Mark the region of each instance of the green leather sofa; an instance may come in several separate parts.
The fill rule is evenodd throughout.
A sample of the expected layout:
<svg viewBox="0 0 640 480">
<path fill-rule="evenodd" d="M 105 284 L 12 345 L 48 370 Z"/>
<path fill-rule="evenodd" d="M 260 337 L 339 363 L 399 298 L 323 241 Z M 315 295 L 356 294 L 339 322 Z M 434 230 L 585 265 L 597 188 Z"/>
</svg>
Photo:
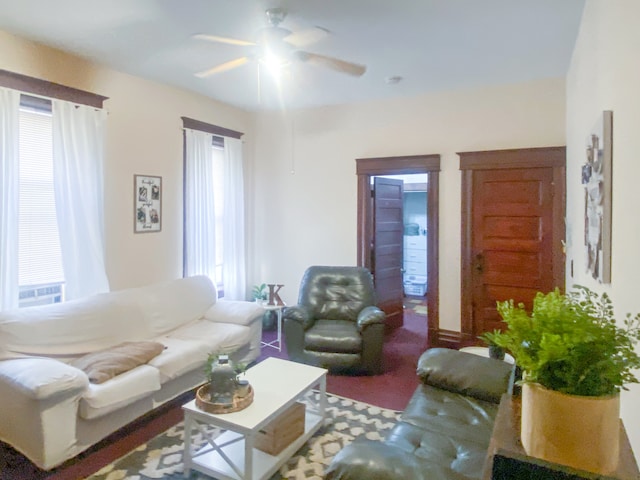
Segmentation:
<svg viewBox="0 0 640 480">
<path fill-rule="evenodd" d="M 450 349 L 432 348 L 423 353 L 418 362 L 417 373 L 421 381 L 399 421 L 382 442 L 369 440 L 355 441 L 338 452 L 325 473 L 325 480 L 435 480 L 446 479 L 457 480 L 478 479 L 482 477 L 483 468 L 501 396 L 512 389 L 514 370 L 513 365 L 500 361 Z"/>
</svg>

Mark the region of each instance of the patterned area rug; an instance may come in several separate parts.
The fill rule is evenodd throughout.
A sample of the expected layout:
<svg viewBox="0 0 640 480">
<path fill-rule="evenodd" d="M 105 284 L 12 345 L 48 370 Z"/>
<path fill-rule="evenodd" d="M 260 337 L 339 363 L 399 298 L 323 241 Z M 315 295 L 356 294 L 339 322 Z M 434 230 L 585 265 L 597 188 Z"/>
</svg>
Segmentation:
<svg viewBox="0 0 640 480">
<path fill-rule="evenodd" d="M 323 478 L 325 468 L 337 452 L 355 439 L 360 437 L 375 440 L 382 440 L 386 432 L 392 428 L 398 420 L 400 413 L 348 399 L 328 394 L 327 420 L 325 424 L 270 480 L 319 480 Z M 184 477 L 182 460 L 184 425 L 180 423 L 91 476 L 88 480 L 153 480 L 157 479 L 174 480 L 209 480 L 212 478 L 192 471 L 189 477 Z M 194 444 L 204 445 L 205 441 L 201 434 L 197 433 L 193 440 Z M 214 437 L 222 432 L 212 426 L 210 434 Z"/>
</svg>

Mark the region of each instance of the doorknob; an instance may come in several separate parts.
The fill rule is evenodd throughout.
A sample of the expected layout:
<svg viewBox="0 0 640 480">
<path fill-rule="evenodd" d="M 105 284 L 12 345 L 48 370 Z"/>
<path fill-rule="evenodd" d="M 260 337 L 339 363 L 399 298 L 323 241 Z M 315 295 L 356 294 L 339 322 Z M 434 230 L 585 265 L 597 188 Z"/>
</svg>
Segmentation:
<svg viewBox="0 0 640 480">
<path fill-rule="evenodd" d="M 476 272 L 480 274 L 483 273 L 484 269 L 484 258 L 482 254 L 483 253 L 478 253 L 475 257 L 474 268 Z"/>
</svg>

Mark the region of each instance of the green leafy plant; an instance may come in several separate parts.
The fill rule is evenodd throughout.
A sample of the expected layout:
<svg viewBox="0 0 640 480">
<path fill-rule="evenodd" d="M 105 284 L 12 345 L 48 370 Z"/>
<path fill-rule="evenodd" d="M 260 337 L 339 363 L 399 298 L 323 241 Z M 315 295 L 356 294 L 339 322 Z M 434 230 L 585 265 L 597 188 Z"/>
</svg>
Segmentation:
<svg viewBox="0 0 640 480">
<path fill-rule="evenodd" d="M 482 340 L 489 346 L 500 346 L 495 342 L 500 338 L 501 330 L 497 329 L 495 329 L 491 332 L 486 332 L 480 335 L 478 338 Z"/>
<path fill-rule="evenodd" d="M 621 325 L 616 322 L 612 302 L 606 293 L 598 295 L 585 287 L 577 286 L 574 291 L 562 295 L 558 290 L 545 294 L 539 292 L 535 297 L 531 314 L 526 311 L 523 304 L 514 305 L 514 300 L 498 302 L 497 309 L 508 328 L 502 332 L 494 331 L 489 337 L 492 342 L 509 350 L 524 373 L 524 381 L 538 383 L 549 389 L 569 394 L 585 396 L 602 396 L 615 394 L 629 384 L 639 382 L 632 371 L 640 367 L 640 358 L 635 351 L 635 345 L 640 339 L 640 314 L 626 316 Z"/>
<path fill-rule="evenodd" d="M 503 360 L 505 356 L 505 348 L 499 345 L 497 341 L 500 337 L 501 331 L 498 329 L 494 329 L 493 332 L 486 332 L 479 336 L 478 338 L 484 341 L 487 345 L 489 349 L 489 357 L 501 360 Z"/>
<path fill-rule="evenodd" d="M 267 285 L 263 283 L 259 285 L 255 285 L 252 289 L 252 296 L 254 300 L 267 300 L 268 296 L 268 292 Z"/>
<path fill-rule="evenodd" d="M 214 352 L 210 352 L 208 356 L 205 366 L 205 374 L 208 381 L 211 381 L 211 375 L 213 371 L 219 363 L 219 358 L 222 354 Z M 236 380 L 238 380 L 240 375 L 244 374 L 248 366 L 247 364 L 238 362 L 233 362 L 229 357 L 229 363 L 234 371 L 236 375 Z M 230 357 L 231 354 L 223 354 Z"/>
</svg>

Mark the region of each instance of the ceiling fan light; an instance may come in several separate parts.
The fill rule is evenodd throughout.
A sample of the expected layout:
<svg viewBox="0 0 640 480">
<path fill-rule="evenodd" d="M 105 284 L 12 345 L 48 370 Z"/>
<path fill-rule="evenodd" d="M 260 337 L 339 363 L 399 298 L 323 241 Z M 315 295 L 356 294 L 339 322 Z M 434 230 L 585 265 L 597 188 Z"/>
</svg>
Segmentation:
<svg viewBox="0 0 640 480">
<path fill-rule="evenodd" d="M 284 56 L 278 55 L 269 50 L 265 50 L 265 51 L 259 60 L 272 74 L 277 74 L 281 73 L 283 69 L 291 64 L 290 59 Z"/>
</svg>

